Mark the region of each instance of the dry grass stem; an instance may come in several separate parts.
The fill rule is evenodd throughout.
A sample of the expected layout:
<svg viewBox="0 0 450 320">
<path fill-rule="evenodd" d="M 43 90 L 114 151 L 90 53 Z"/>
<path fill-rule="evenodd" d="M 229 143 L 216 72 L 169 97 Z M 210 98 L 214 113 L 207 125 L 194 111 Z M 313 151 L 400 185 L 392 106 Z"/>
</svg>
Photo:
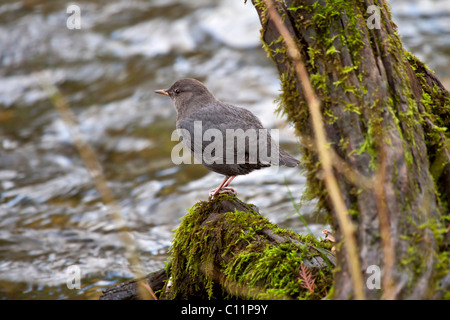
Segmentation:
<svg viewBox="0 0 450 320">
<path fill-rule="evenodd" d="M 82 160 L 89 172 L 94 182 L 96 190 L 98 191 L 103 202 L 114 223 L 119 236 L 124 245 L 126 251 L 125 255 L 136 278 L 141 278 L 145 276 L 144 271 L 138 255 L 135 241 L 122 216 L 121 209 L 114 196 L 112 191 L 109 187 L 101 166 L 95 152 L 80 132 L 76 118 L 64 96 L 52 82 L 44 76 L 39 76 L 38 81 L 42 88 L 46 93 L 49 99 L 59 114 L 69 131 L 74 144 Z M 152 299 L 154 295 L 149 294 L 148 288 L 140 282 L 138 282 L 139 292 L 141 298 L 147 298 Z"/>
<path fill-rule="evenodd" d="M 395 252 L 392 238 L 389 214 L 387 208 L 385 189 L 387 164 L 386 159 L 386 152 L 381 144 L 379 144 L 380 164 L 375 178 L 376 184 L 375 182 L 374 194 L 376 199 L 380 232 L 381 236 L 384 261 L 383 276 L 383 298 L 387 300 L 391 300 L 395 298 L 395 291 L 393 277 L 393 273 L 395 261 Z M 383 140 L 379 137 L 379 143 Z"/>
</svg>

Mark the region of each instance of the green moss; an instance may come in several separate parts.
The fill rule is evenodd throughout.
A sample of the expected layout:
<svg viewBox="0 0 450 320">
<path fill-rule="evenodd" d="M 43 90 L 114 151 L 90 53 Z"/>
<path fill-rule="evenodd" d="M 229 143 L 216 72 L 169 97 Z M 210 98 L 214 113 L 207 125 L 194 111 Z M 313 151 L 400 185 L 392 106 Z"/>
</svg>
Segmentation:
<svg viewBox="0 0 450 320">
<path fill-rule="evenodd" d="M 198 203 L 189 209 L 175 233 L 170 251 L 172 259 L 166 268 L 174 286 L 169 298 L 187 298 L 192 297 L 209 299 L 220 298 L 285 299 L 316 299 L 324 297 L 332 282 L 332 269 L 320 270 L 312 267 L 316 281 L 317 289 L 312 293 L 301 287 L 297 270 L 306 257 L 310 258 L 315 255 L 320 255 L 319 251 L 310 249 L 313 244 L 323 249 L 329 249 L 330 244 L 318 242 L 310 236 L 301 236 L 291 231 L 278 228 L 253 210 L 247 204 L 248 212 L 236 211 L 222 213 L 209 221 L 210 214 L 214 212 L 221 201 L 239 201 L 238 199 L 227 195 L 222 195 L 211 201 Z M 282 244 L 274 243 L 267 240 L 266 228 L 272 230 L 274 234 L 288 236 L 293 240 Z M 223 265 L 217 265 L 218 261 L 222 261 Z M 221 274 L 217 275 L 217 270 L 221 270 Z"/>
<path fill-rule="evenodd" d="M 248 252 L 243 252 L 236 256 L 232 264 L 226 269 L 225 273 L 229 280 L 241 284 L 245 284 L 252 292 L 252 296 L 257 299 L 289 299 L 293 298 L 302 299 L 319 299 L 325 297 L 331 284 L 331 273 L 327 271 L 323 271 L 319 269 L 315 270 L 315 274 L 317 289 L 312 293 L 301 287 L 302 283 L 299 277 L 299 268 L 305 257 L 309 255 L 309 251 L 305 247 L 302 249 L 292 243 L 288 243 L 277 246 L 267 245 L 258 252 L 252 250 Z M 239 291 L 234 293 L 238 295 Z"/>
<path fill-rule="evenodd" d="M 445 166 L 449 164 L 446 155 L 446 151 L 450 150 L 450 96 L 449 92 L 435 82 L 430 82 L 425 75 L 431 73 L 430 69 L 415 56 L 405 50 L 405 59 L 411 66 L 422 89 L 422 97 L 420 101 L 421 110 L 420 111 L 420 122 L 425 131 L 425 140 L 428 158 L 430 165 L 430 171 L 437 186 L 437 195 L 444 212 L 448 212 L 450 207 L 448 201 L 448 190 L 444 189 L 445 183 L 439 183 L 443 179 L 441 175 Z"/>
</svg>

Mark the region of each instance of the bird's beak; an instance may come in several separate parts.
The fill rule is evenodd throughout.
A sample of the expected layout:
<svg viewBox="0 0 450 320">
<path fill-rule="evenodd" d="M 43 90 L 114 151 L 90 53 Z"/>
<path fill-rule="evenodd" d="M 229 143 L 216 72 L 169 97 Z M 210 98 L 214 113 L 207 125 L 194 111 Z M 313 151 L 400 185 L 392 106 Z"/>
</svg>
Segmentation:
<svg viewBox="0 0 450 320">
<path fill-rule="evenodd" d="M 160 94 L 167 95 L 167 96 L 169 95 L 168 90 L 169 89 L 164 89 L 162 90 L 156 90 L 153 92 Z"/>
</svg>

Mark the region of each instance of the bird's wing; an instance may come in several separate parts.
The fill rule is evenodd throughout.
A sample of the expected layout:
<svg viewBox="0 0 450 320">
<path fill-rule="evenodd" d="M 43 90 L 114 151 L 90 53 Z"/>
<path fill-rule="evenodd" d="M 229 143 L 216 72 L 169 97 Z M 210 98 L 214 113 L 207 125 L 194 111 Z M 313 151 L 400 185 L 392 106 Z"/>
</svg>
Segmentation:
<svg viewBox="0 0 450 320">
<path fill-rule="evenodd" d="M 178 121 L 177 126 L 185 144 L 199 160 L 203 156 L 207 155 L 212 159 L 218 160 L 228 163 L 253 163 L 268 164 L 273 162 L 271 159 L 272 151 L 271 147 L 276 147 L 276 154 L 278 154 L 278 145 L 273 141 L 269 131 L 265 130 L 259 119 L 251 112 L 246 109 L 220 103 L 215 103 L 199 110 Z M 262 151 L 261 148 L 268 148 Z"/>
</svg>

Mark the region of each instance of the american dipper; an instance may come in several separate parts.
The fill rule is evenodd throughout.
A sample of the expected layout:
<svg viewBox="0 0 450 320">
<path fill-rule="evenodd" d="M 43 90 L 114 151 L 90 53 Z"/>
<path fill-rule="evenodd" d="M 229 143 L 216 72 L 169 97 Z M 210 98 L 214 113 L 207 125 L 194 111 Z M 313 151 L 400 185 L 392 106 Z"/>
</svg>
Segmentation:
<svg viewBox="0 0 450 320">
<path fill-rule="evenodd" d="M 274 165 L 293 167 L 297 166 L 299 161 L 280 148 L 255 115 L 246 109 L 227 104 L 216 99 L 212 93 L 198 80 L 187 78 L 176 81 L 169 89 L 155 90 L 156 93 L 166 95 L 170 97 L 177 111 L 176 127 L 179 134 L 183 138 L 183 142 L 198 160 L 208 169 L 226 176 L 220 186 L 209 193 L 212 199 L 220 193 L 236 193 L 235 189 L 228 186 L 237 175 L 245 175 L 255 170 Z"/>
</svg>

